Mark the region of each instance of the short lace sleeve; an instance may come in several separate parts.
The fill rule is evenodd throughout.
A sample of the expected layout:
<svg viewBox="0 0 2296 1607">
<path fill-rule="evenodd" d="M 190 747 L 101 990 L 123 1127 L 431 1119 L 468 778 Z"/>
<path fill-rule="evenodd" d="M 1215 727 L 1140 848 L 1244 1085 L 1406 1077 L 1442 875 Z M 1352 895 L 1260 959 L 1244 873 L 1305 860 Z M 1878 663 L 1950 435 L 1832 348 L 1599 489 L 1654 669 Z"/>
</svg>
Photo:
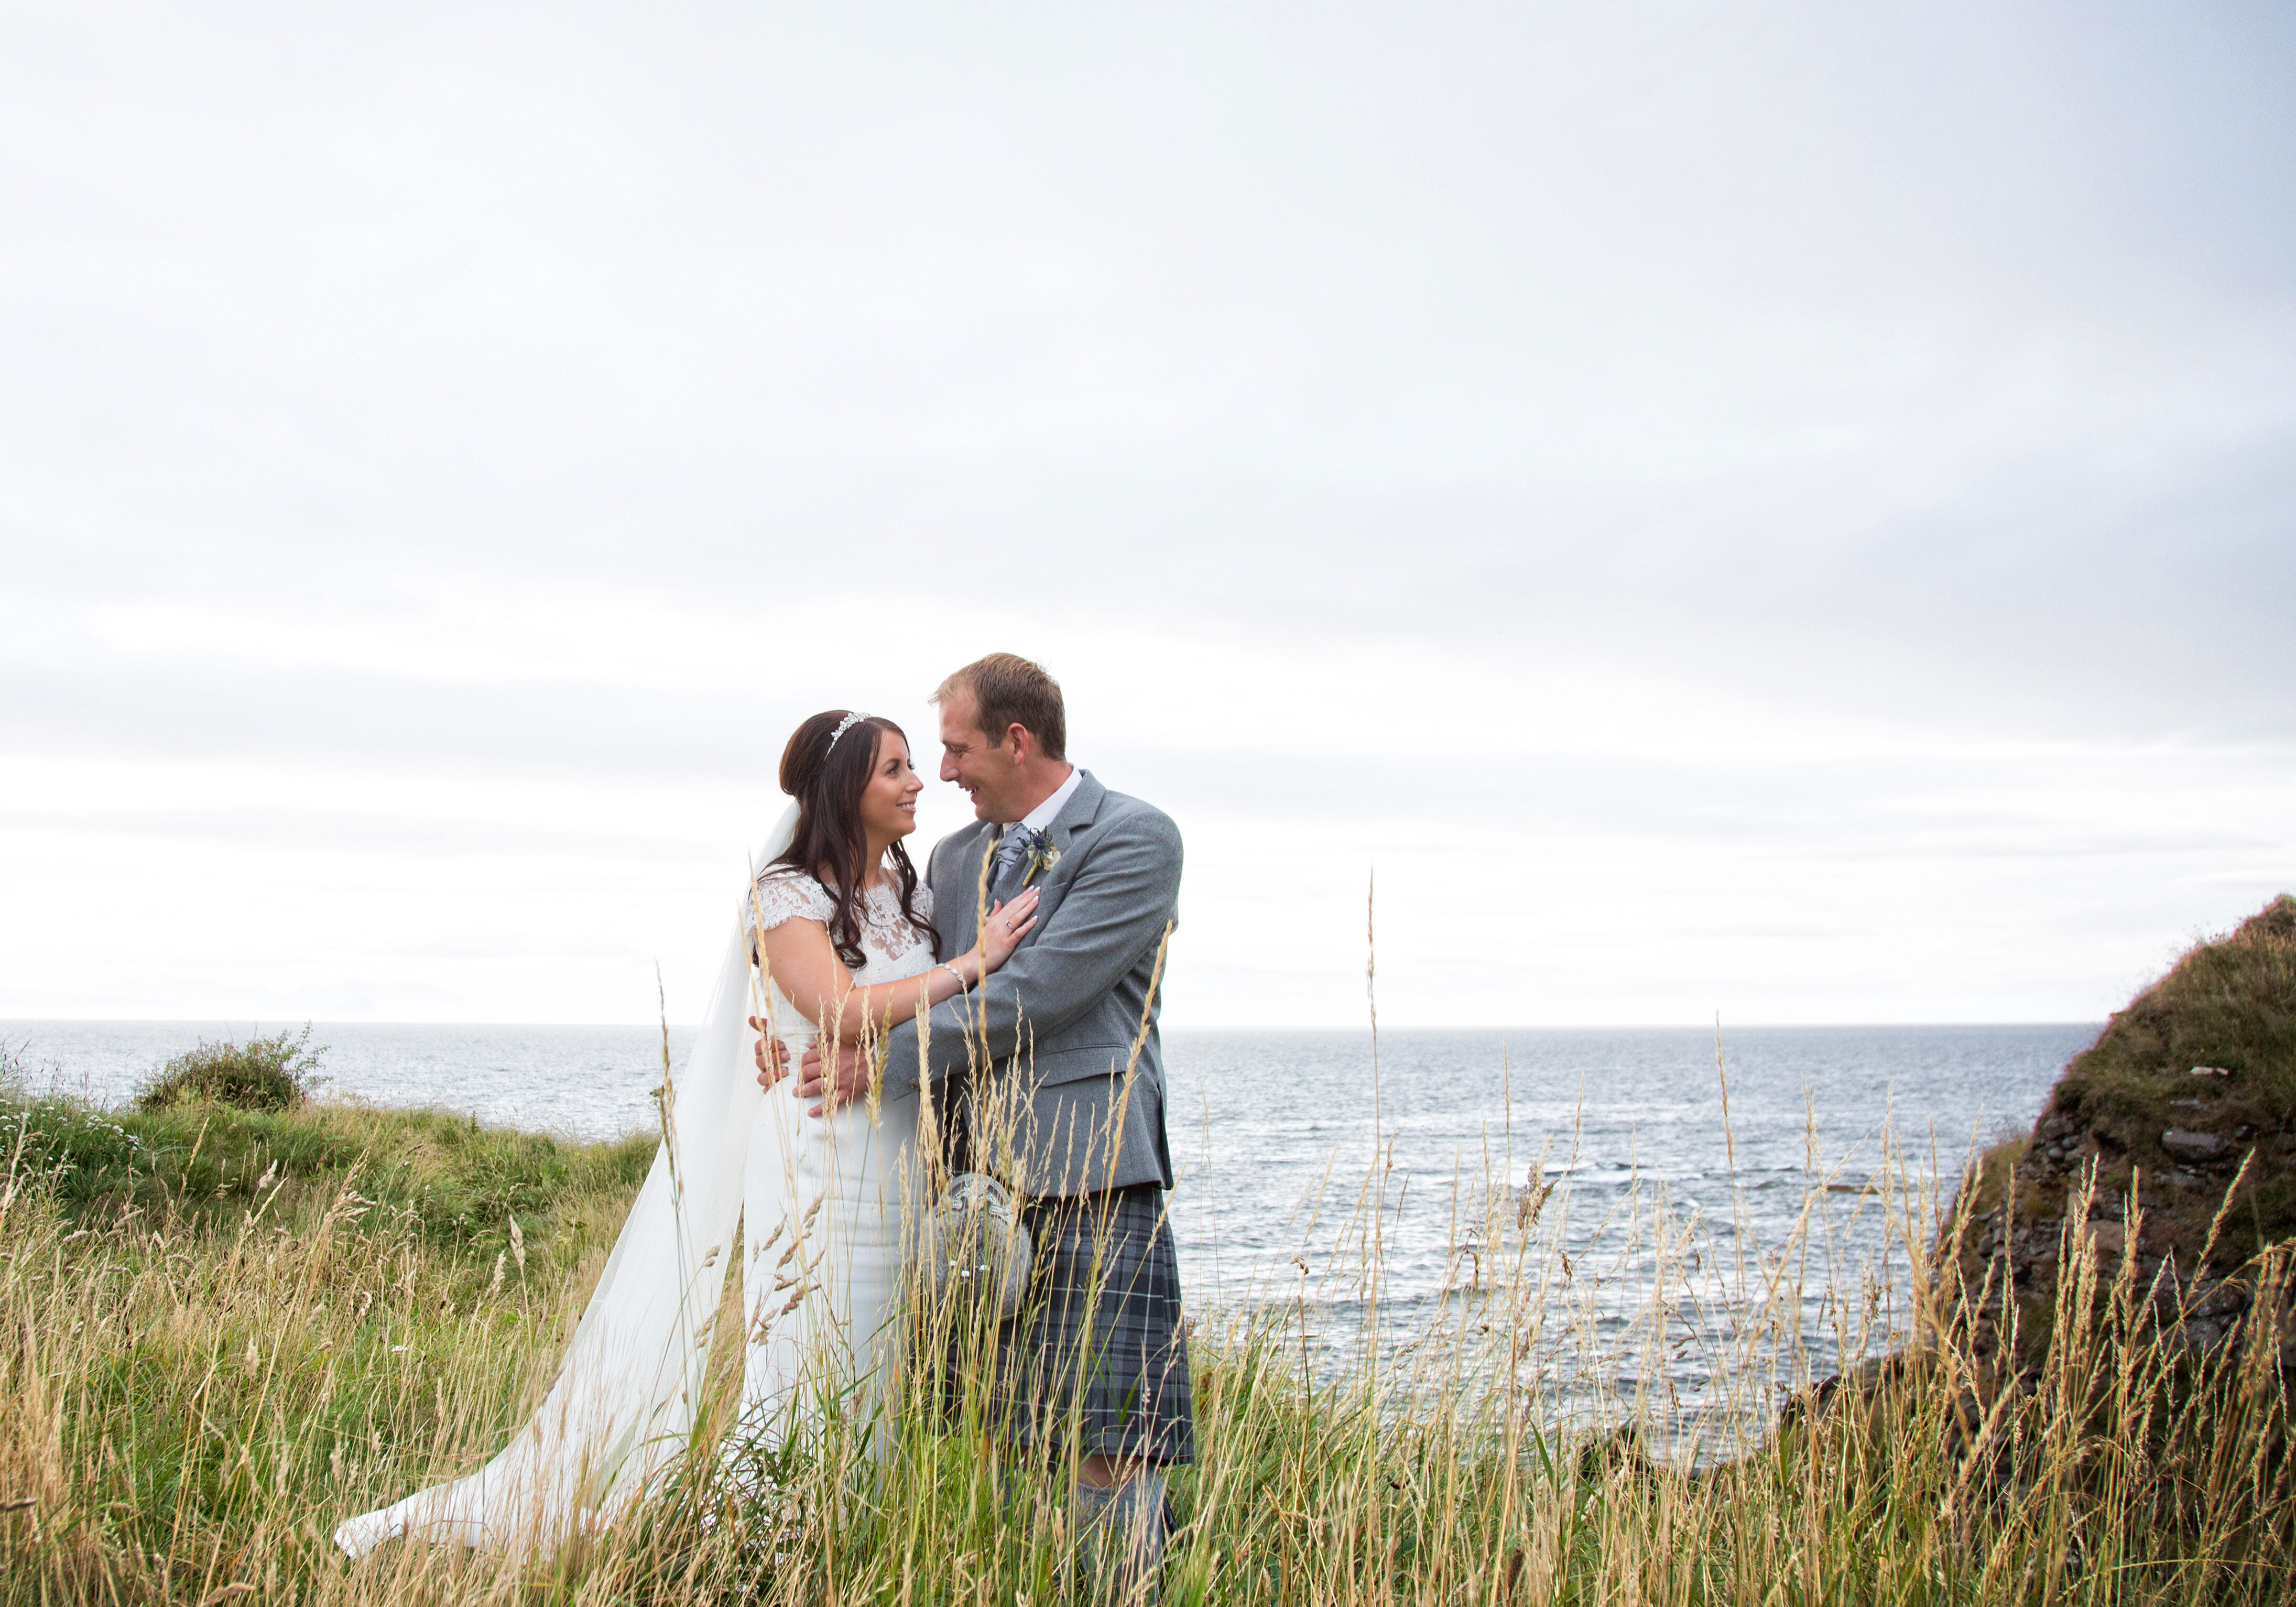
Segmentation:
<svg viewBox="0 0 2296 1607">
<path fill-rule="evenodd" d="M 808 919 L 827 924 L 834 913 L 834 904 L 817 879 L 792 868 L 776 865 L 758 878 L 753 908 L 745 908 L 745 924 L 758 931 L 770 931 L 791 919 Z"/>
</svg>

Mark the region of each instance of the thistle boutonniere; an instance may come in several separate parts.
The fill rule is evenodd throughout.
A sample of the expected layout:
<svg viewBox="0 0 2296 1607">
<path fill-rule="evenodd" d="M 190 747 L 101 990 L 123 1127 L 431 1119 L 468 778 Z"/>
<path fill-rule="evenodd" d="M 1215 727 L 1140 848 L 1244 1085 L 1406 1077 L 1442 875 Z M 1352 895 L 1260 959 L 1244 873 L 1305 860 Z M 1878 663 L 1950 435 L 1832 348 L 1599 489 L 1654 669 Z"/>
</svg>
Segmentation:
<svg viewBox="0 0 2296 1607">
<path fill-rule="evenodd" d="M 1021 886 L 1025 889 L 1040 872 L 1047 872 L 1060 862 L 1060 849 L 1053 844 L 1048 836 L 1040 832 L 1032 834 L 1033 840 L 1027 846 Z"/>
</svg>

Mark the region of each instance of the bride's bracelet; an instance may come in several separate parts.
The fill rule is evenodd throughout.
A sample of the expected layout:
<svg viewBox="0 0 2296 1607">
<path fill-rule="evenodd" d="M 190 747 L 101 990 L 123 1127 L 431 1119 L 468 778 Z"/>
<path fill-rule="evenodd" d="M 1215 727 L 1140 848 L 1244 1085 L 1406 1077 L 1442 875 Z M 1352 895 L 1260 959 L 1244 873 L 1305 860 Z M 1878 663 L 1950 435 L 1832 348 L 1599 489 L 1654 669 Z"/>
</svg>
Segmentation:
<svg viewBox="0 0 2296 1607">
<path fill-rule="evenodd" d="M 944 962 L 939 964 L 938 968 L 947 972 L 957 980 L 961 990 L 968 990 L 972 985 L 962 972 L 955 968 L 953 963 Z"/>
</svg>

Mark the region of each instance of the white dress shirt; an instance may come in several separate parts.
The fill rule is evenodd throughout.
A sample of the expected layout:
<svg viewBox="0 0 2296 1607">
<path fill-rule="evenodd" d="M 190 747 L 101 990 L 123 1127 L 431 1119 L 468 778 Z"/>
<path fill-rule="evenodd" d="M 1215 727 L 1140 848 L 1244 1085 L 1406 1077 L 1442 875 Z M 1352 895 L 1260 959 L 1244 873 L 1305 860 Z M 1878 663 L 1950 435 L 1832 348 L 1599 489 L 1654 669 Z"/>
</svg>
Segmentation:
<svg viewBox="0 0 2296 1607">
<path fill-rule="evenodd" d="M 1081 770 L 1071 764 L 1067 777 L 1058 788 L 1018 824 L 1041 833 L 1045 833 L 1078 788 L 1081 778 Z M 1000 830 L 1000 840 L 1004 832 L 1013 829 L 1008 826 Z"/>
</svg>

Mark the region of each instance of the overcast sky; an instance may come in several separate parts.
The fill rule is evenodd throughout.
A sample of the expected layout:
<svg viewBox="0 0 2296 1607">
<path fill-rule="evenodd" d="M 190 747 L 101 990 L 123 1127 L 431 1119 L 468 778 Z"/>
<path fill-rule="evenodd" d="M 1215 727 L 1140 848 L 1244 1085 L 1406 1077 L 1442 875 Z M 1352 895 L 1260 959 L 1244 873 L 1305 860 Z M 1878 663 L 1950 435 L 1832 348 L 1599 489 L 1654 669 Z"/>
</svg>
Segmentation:
<svg viewBox="0 0 2296 1607">
<path fill-rule="evenodd" d="M 1177 817 L 1189 848 L 1169 1022 L 1341 1025 L 1363 1020 L 1366 886 L 1376 870 L 1382 1021 L 1418 1023 L 2079 1020 L 2102 1017 L 2194 938 L 2296 886 L 2296 20 L 2286 4 L 1513 5 L 157 6 L 69 2 L 0 13 L 0 1015 L 633 1021 L 696 1015 L 749 849 L 782 806 L 772 776 L 788 730 L 816 709 L 857 705 L 905 722 L 933 768 L 931 685 L 991 648 L 1037 656 L 1068 688 L 1073 758 Z M 966 813 L 932 782 L 919 848 Z"/>
</svg>

